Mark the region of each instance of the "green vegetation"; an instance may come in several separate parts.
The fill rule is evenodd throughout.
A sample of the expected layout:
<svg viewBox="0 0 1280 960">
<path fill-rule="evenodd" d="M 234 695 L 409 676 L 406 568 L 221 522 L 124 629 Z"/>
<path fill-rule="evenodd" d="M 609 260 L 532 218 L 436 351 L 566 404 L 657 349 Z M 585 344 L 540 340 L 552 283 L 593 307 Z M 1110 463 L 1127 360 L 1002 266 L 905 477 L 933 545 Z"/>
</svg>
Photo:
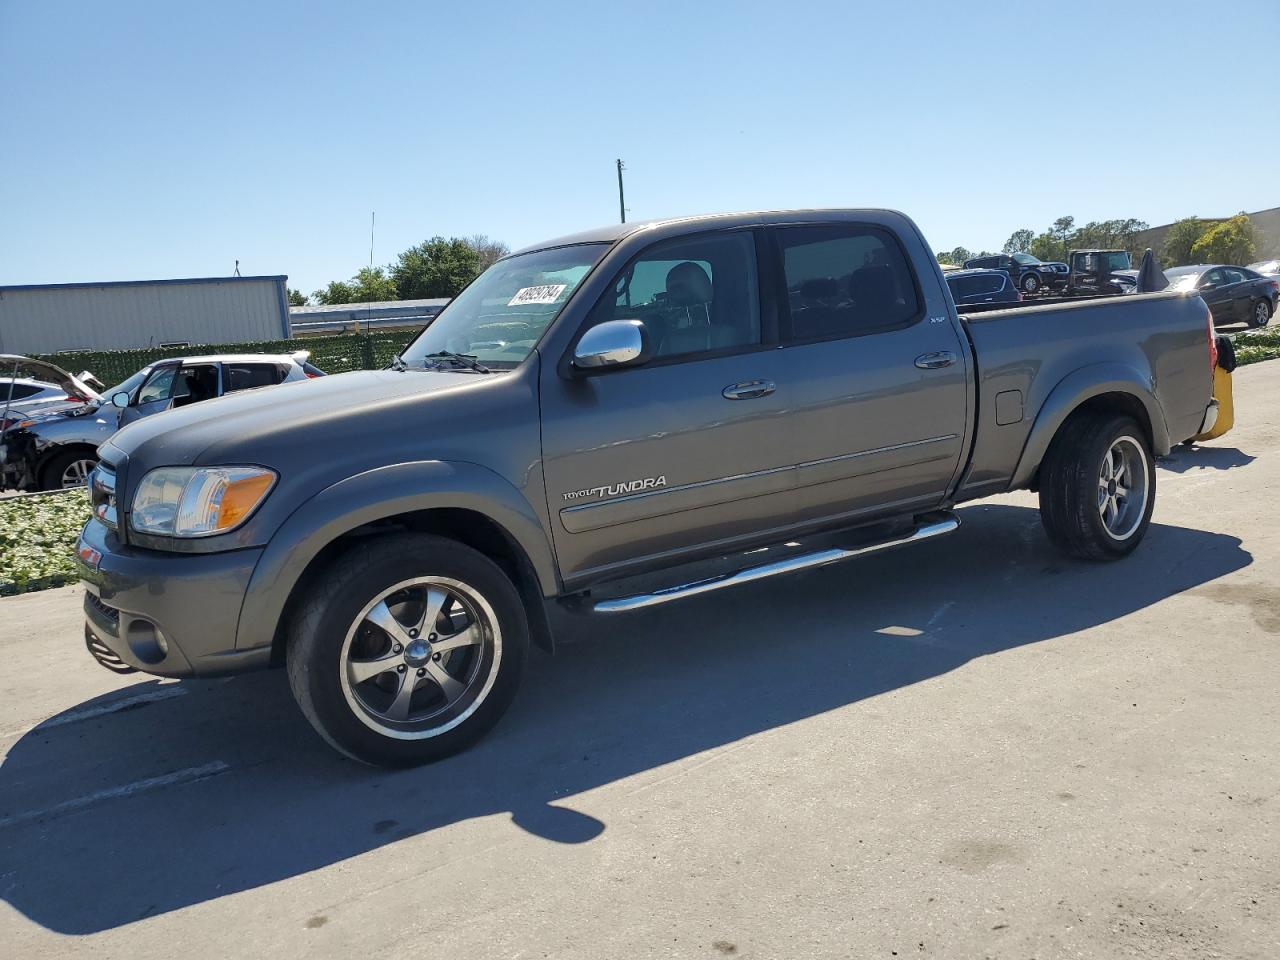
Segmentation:
<svg viewBox="0 0 1280 960">
<path fill-rule="evenodd" d="M 1175 222 L 1168 232 L 1161 252 L 1163 264 L 1167 267 L 1204 263 L 1247 264 L 1256 258 L 1257 233 L 1248 215 L 1243 212 L 1226 220 L 1203 220 L 1193 216 Z"/>
<path fill-rule="evenodd" d="M 73 562 L 78 534 L 90 516 L 88 498 L 83 491 L 0 500 L 0 597 L 61 586 L 78 580 Z"/>
<path fill-rule="evenodd" d="M 1280 358 L 1280 328 L 1269 327 L 1257 331 L 1242 333 L 1233 338 L 1238 364 L 1243 365 Z"/>
<path fill-rule="evenodd" d="M 311 295 L 316 304 L 339 304 L 439 298 L 452 298 L 493 262 L 510 252 L 506 244 L 481 234 L 465 238 L 437 236 L 411 247 L 399 254 L 395 262 L 385 267 L 368 266 L 361 269 L 348 281 L 333 281 Z M 290 291 L 290 302 L 301 306 L 294 299 L 295 291 Z"/>
</svg>

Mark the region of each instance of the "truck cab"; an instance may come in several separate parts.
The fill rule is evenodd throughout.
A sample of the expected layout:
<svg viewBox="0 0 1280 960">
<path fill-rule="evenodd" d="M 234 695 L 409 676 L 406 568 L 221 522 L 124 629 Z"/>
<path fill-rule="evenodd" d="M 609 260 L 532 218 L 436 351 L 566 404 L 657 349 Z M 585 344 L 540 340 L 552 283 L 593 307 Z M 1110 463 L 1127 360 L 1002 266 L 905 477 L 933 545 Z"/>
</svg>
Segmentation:
<svg viewBox="0 0 1280 960">
<path fill-rule="evenodd" d="M 1132 292 L 1134 284 L 1131 277 L 1115 276 L 1119 271 L 1128 271 L 1132 267 L 1130 254 L 1126 250 L 1080 249 L 1070 251 L 1068 259 L 1069 271 L 1065 293 L 1069 296 L 1086 296 L 1115 295 Z"/>
</svg>

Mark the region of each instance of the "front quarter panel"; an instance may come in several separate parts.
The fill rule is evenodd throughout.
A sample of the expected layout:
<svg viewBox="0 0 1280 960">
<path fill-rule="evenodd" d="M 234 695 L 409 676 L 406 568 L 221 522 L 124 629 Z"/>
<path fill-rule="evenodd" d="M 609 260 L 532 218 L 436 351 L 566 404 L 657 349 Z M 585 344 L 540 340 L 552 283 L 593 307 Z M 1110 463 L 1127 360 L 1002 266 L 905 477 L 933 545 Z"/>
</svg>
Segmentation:
<svg viewBox="0 0 1280 960">
<path fill-rule="evenodd" d="M 436 508 L 466 509 L 481 513 L 502 527 L 528 556 L 545 597 L 557 593 L 556 566 L 539 513 L 513 485 L 489 469 L 469 462 L 420 461 L 381 467 L 336 483 L 301 505 L 277 531 L 265 549 L 247 590 L 237 633 L 237 648 L 243 650 L 271 645 L 288 598 L 311 561 L 331 542 L 356 528 L 405 513 Z"/>
</svg>

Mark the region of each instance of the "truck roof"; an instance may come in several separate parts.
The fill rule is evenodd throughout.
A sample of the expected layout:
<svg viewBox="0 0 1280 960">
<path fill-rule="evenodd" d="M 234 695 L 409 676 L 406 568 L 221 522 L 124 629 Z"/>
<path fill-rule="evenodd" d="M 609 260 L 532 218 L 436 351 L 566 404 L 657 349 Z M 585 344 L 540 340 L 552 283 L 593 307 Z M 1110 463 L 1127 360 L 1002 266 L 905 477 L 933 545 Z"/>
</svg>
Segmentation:
<svg viewBox="0 0 1280 960">
<path fill-rule="evenodd" d="M 663 218 L 607 225 L 537 243 L 515 251 L 513 256 L 544 249 L 587 243 L 613 243 L 642 231 L 659 231 L 672 226 L 688 227 L 702 224 L 729 227 L 788 222 L 807 218 L 826 219 L 853 213 L 891 213 L 906 218 L 901 212 L 877 208 L 810 208 L 804 209 L 752 211 L 729 213 L 719 213 Z"/>
</svg>

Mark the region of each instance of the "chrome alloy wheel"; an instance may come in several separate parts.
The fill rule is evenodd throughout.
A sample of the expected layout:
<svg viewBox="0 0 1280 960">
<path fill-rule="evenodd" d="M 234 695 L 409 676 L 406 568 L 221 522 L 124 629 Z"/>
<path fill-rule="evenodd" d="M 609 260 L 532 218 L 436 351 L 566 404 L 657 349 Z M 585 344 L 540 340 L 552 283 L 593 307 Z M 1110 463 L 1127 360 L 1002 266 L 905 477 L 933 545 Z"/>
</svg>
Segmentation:
<svg viewBox="0 0 1280 960">
<path fill-rule="evenodd" d="M 347 632 L 340 655 L 341 683 L 347 702 L 361 722 L 380 734 L 397 739 L 423 739 L 439 735 L 461 724 L 479 708 L 495 684 L 502 653 L 502 639 L 496 615 L 481 593 L 463 582 L 441 577 L 421 577 L 398 583 L 374 598 L 360 613 Z"/>
<path fill-rule="evenodd" d="M 1254 327 L 1262 327 L 1266 326 L 1270 318 L 1270 308 L 1266 300 L 1259 300 L 1255 306 L 1254 313 Z"/>
<path fill-rule="evenodd" d="M 1131 436 L 1122 435 L 1113 442 L 1104 457 L 1099 471 L 1098 492 L 1098 507 L 1103 525 L 1110 536 L 1117 540 L 1126 540 L 1141 525 L 1146 509 L 1150 485 L 1147 459 L 1139 442 Z"/>
<path fill-rule="evenodd" d="M 60 478 L 60 486 L 64 489 L 71 489 L 86 486 L 90 474 L 96 465 L 96 461 L 92 459 L 77 459 L 68 464 L 63 471 Z"/>
</svg>

